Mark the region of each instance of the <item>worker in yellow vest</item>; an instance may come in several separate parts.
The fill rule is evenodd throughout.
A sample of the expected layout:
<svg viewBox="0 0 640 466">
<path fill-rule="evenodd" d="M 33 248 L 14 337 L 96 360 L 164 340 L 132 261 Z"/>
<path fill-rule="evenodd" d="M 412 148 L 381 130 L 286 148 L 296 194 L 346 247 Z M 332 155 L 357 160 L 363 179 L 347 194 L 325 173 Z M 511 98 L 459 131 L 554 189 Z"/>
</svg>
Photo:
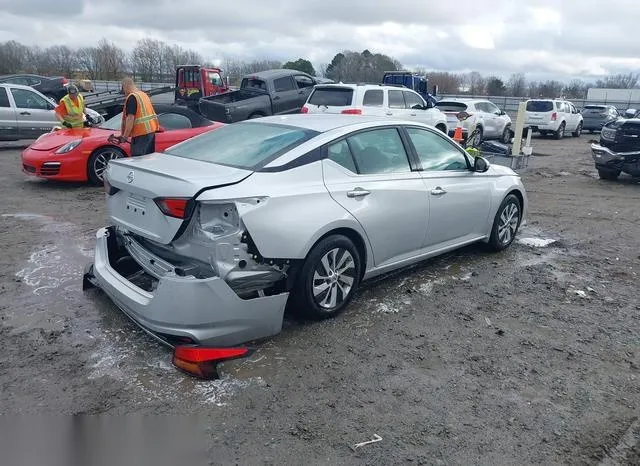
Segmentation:
<svg viewBox="0 0 640 466">
<path fill-rule="evenodd" d="M 125 78 L 122 83 L 122 88 L 126 98 L 122 113 L 121 134 L 118 138 L 120 142 L 127 142 L 128 138 L 131 137 L 130 156 L 139 156 L 149 154 L 155 152 L 155 134 L 159 128 L 158 118 L 148 95 L 137 88 L 132 78 Z"/>
<path fill-rule="evenodd" d="M 67 87 L 67 94 L 60 101 L 58 105 L 55 109 L 56 118 L 67 128 L 82 128 L 84 125 L 84 116 L 86 112 L 86 109 L 83 96 L 79 93 L 78 87 L 72 84 Z"/>
</svg>

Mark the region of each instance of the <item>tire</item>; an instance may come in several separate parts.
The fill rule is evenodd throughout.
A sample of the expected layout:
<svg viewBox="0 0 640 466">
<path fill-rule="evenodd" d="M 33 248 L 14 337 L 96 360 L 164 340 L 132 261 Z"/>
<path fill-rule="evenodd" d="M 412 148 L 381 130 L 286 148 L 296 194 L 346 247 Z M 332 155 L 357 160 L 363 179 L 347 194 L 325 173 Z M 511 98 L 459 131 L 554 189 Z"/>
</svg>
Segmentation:
<svg viewBox="0 0 640 466">
<path fill-rule="evenodd" d="M 613 181 L 617 180 L 621 172 L 620 170 L 610 169 L 598 168 L 598 172 L 599 176 L 600 179 Z"/>
<path fill-rule="evenodd" d="M 557 140 L 560 140 L 564 138 L 565 130 L 565 123 L 563 122 L 558 129 L 554 134 L 554 138 Z"/>
<path fill-rule="evenodd" d="M 502 135 L 500 139 L 500 142 L 504 144 L 509 144 L 509 143 L 511 139 L 511 128 L 508 124 L 503 131 Z"/>
<path fill-rule="evenodd" d="M 444 134 L 448 134 L 446 126 L 439 124 L 441 125 L 437 125 L 436 128 L 437 129 L 444 133 Z"/>
<path fill-rule="evenodd" d="M 498 210 L 494 219 L 491 235 L 489 241 L 489 245 L 492 250 L 498 252 L 503 250 L 510 246 L 514 239 L 518 231 L 522 218 L 522 207 L 518 198 L 513 194 L 509 194 L 502 202 Z"/>
<path fill-rule="evenodd" d="M 357 249 L 350 239 L 342 235 L 331 235 L 317 243 L 309 253 L 298 275 L 295 286 L 291 294 L 291 303 L 292 311 L 300 317 L 312 320 L 322 320 L 336 316 L 350 303 L 359 285 L 361 277 L 361 259 Z M 342 272 L 336 275 L 334 271 L 336 262 L 342 266 Z M 351 280 L 350 287 L 344 295 L 344 288 L 349 286 Z M 332 306 L 331 299 L 335 299 Z"/>
<path fill-rule="evenodd" d="M 582 133 L 583 123 L 579 123 L 579 124 L 575 132 L 572 133 L 572 136 L 575 137 L 580 137 Z"/>
<path fill-rule="evenodd" d="M 87 173 L 89 180 L 92 184 L 100 184 L 103 182 L 102 175 L 109 160 L 116 158 L 122 158 L 127 155 L 119 148 L 112 146 L 107 146 L 99 149 L 93 152 L 88 161 L 87 166 Z"/>
</svg>

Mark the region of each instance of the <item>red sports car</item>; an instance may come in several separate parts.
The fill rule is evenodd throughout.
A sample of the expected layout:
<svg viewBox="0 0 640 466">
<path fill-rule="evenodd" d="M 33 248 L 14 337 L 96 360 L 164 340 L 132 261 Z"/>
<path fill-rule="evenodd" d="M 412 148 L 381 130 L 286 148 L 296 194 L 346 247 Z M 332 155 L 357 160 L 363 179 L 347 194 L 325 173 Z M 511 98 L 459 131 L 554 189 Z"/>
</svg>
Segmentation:
<svg viewBox="0 0 640 466">
<path fill-rule="evenodd" d="M 43 135 L 22 152 L 22 165 L 24 173 L 42 178 L 63 181 L 68 181 L 101 183 L 103 173 L 112 158 L 128 157 L 130 153 L 129 143 L 119 144 L 109 142 L 109 136 L 120 133 L 122 115 L 118 114 L 97 127 L 74 129 L 61 129 Z M 225 124 L 209 121 L 192 110 L 185 107 L 169 104 L 155 104 L 154 107 L 160 123 L 160 130 L 156 135 L 156 151 L 161 152 L 173 145 L 200 134 L 219 128 Z"/>
</svg>

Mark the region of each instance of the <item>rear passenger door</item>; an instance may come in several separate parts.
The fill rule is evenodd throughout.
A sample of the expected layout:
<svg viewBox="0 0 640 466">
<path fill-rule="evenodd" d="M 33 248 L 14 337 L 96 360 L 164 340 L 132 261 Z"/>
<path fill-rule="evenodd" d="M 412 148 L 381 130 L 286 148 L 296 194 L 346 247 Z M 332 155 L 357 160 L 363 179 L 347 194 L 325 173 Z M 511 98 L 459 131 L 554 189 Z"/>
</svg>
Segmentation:
<svg viewBox="0 0 640 466">
<path fill-rule="evenodd" d="M 286 76 L 284 77 L 275 79 L 273 83 L 275 95 L 272 98 L 274 114 L 281 114 L 294 113 L 300 110 L 303 104 L 298 105 L 299 101 L 299 96 L 297 87 L 292 76 Z"/>
<path fill-rule="evenodd" d="M 385 116 L 386 112 L 385 105 L 384 91 L 381 89 L 368 89 L 363 93 L 362 107 L 362 111 L 363 115 L 380 116 Z"/>
<path fill-rule="evenodd" d="M 295 75 L 294 78 L 298 92 L 298 104 L 300 108 L 305 104 L 308 98 L 316 83 L 313 79 L 305 75 L 301 74 L 299 75 Z"/>
<path fill-rule="evenodd" d="M 19 138 L 19 134 L 16 110 L 11 105 L 7 91 L 4 87 L 0 87 L 0 140 L 14 140 Z"/>
<path fill-rule="evenodd" d="M 401 118 L 405 117 L 407 113 L 406 110 L 406 104 L 402 90 L 387 90 L 388 99 L 388 103 L 385 115 L 394 117 Z"/>
<path fill-rule="evenodd" d="M 427 228 L 429 201 L 424 184 L 419 173 L 413 169 L 399 132 L 395 127 L 384 127 L 362 131 L 328 145 L 326 157 L 323 161 L 323 175 L 325 184 L 333 199 L 351 214 L 363 226 L 373 251 L 375 267 L 380 267 L 412 256 L 421 248 Z"/>
</svg>

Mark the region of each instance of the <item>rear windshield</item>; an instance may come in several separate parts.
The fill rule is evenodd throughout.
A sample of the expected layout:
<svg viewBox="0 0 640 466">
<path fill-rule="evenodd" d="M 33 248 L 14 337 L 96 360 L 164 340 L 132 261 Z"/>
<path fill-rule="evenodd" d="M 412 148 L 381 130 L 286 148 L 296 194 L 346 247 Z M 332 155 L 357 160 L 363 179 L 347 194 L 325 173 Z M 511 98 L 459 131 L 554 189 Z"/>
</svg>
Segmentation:
<svg viewBox="0 0 640 466">
<path fill-rule="evenodd" d="M 248 170 L 258 170 L 281 155 L 315 136 L 320 133 L 306 129 L 284 125 L 249 122 L 238 122 L 187 140 L 166 150 L 165 154 Z"/>
<path fill-rule="evenodd" d="M 552 101 L 537 100 L 534 100 L 527 102 L 526 111 L 539 112 L 548 112 L 553 110 L 554 106 Z"/>
<path fill-rule="evenodd" d="M 311 95 L 308 103 L 317 106 L 350 106 L 353 98 L 353 89 L 344 87 L 316 87 Z"/>
<path fill-rule="evenodd" d="M 603 111 L 607 109 L 607 107 L 606 106 L 596 105 L 587 105 L 583 108 L 586 110 L 596 110 Z"/>
<path fill-rule="evenodd" d="M 436 103 L 436 107 L 442 111 L 451 111 L 455 112 L 466 111 L 468 107 L 467 104 L 459 102 L 454 102 L 440 101 Z"/>
<path fill-rule="evenodd" d="M 241 82 L 241 88 L 248 88 L 264 90 L 268 90 L 266 82 L 260 79 L 254 78 L 243 78 Z"/>
</svg>

